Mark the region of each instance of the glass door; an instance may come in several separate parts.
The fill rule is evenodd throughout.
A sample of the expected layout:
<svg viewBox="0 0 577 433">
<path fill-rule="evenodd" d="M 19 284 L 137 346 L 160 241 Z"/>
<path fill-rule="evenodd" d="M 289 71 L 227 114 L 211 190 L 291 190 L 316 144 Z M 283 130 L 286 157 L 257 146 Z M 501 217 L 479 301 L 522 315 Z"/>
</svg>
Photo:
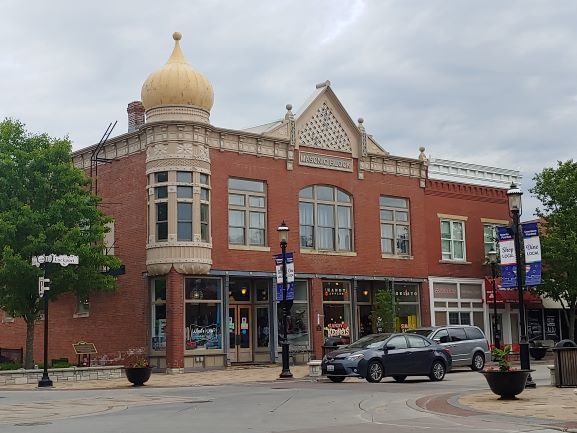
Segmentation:
<svg viewBox="0 0 577 433">
<path fill-rule="evenodd" d="M 232 363 L 241 362 L 253 362 L 253 356 L 252 349 L 251 310 L 250 305 L 230 305 L 229 310 L 228 324 L 229 332 L 229 356 Z"/>
</svg>

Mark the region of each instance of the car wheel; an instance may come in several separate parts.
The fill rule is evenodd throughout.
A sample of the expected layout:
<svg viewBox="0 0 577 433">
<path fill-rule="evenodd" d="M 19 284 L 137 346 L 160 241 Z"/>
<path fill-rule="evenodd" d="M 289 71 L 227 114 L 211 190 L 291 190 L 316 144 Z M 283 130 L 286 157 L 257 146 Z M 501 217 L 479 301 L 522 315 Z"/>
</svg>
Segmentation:
<svg viewBox="0 0 577 433">
<path fill-rule="evenodd" d="M 394 375 L 393 378 L 396 382 L 404 382 L 407 376 L 405 375 Z"/>
<path fill-rule="evenodd" d="M 437 360 L 433 362 L 430 375 L 429 376 L 430 380 L 435 381 L 439 381 L 443 380 L 445 376 L 446 370 L 444 363 L 441 361 Z"/>
<path fill-rule="evenodd" d="M 478 371 L 482 370 L 485 364 L 485 358 L 483 354 L 479 352 L 476 352 L 473 357 L 472 361 L 471 368 L 474 371 Z"/>
<path fill-rule="evenodd" d="M 328 377 L 332 382 L 336 383 L 340 383 L 344 381 L 345 379 L 345 377 L 343 376 L 328 376 Z"/>
<path fill-rule="evenodd" d="M 376 383 L 381 381 L 384 375 L 383 367 L 382 367 L 381 363 L 375 360 L 370 362 L 367 368 L 367 375 L 366 379 L 367 381 L 372 383 Z"/>
</svg>

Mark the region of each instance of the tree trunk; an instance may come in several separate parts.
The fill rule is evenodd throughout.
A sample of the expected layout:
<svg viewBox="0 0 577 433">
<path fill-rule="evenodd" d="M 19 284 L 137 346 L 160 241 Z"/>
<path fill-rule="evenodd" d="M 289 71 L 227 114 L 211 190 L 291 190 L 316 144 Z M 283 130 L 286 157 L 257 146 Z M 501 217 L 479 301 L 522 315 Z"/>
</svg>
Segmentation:
<svg viewBox="0 0 577 433">
<path fill-rule="evenodd" d="M 34 331 L 35 323 L 33 319 L 31 320 L 26 320 L 26 345 L 24 365 L 24 369 L 32 369 L 34 366 Z"/>
<path fill-rule="evenodd" d="M 569 339 L 575 341 L 575 330 L 576 312 L 576 308 L 577 306 L 574 304 L 570 306 L 569 313 Z"/>
</svg>

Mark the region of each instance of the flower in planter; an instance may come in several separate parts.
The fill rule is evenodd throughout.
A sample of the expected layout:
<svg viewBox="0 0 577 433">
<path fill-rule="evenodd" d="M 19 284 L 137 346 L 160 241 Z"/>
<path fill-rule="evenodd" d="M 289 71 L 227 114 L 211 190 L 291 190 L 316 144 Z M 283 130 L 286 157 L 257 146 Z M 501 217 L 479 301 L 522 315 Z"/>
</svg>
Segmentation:
<svg viewBox="0 0 577 433">
<path fill-rule="evenodd" d="M 511 364 L 509 360 L 509 356 L 511 352 L 511 345 L 506 345 L 503 350 L 496 348 L 491 351 L 494 360 L 498 363 L 498 371 L 505 372 L 510 371 L 514 371 L 517 369 L 512 368 Z M 497 369 L 494 367 L 485 369 L 488 371 L 496 371 Z"/>
<path fill-rule="evenodd" d="M 128 350 L 126 355 L 123 361 L 125 368 L 146 368 L 150 367 L 149 360 L 144 348 L 134 348 Z"/>
</svg>

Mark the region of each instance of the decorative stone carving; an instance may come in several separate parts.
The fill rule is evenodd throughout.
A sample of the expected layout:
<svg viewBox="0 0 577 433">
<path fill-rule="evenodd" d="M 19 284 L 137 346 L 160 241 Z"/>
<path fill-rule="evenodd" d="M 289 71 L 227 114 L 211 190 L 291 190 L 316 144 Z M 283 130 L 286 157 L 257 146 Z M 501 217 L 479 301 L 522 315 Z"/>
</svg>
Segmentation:
<svg viewBox="0 0 577 433">
<path fill-rule="evenodd" d="M 350 140 L 345 130 L 339 122 L 326 103 L 323 103 L 309 121 L 299 133 L 300 143 L 305 146 L 314 147 L 337 151 L 352 152 Z"/>
</svg>

